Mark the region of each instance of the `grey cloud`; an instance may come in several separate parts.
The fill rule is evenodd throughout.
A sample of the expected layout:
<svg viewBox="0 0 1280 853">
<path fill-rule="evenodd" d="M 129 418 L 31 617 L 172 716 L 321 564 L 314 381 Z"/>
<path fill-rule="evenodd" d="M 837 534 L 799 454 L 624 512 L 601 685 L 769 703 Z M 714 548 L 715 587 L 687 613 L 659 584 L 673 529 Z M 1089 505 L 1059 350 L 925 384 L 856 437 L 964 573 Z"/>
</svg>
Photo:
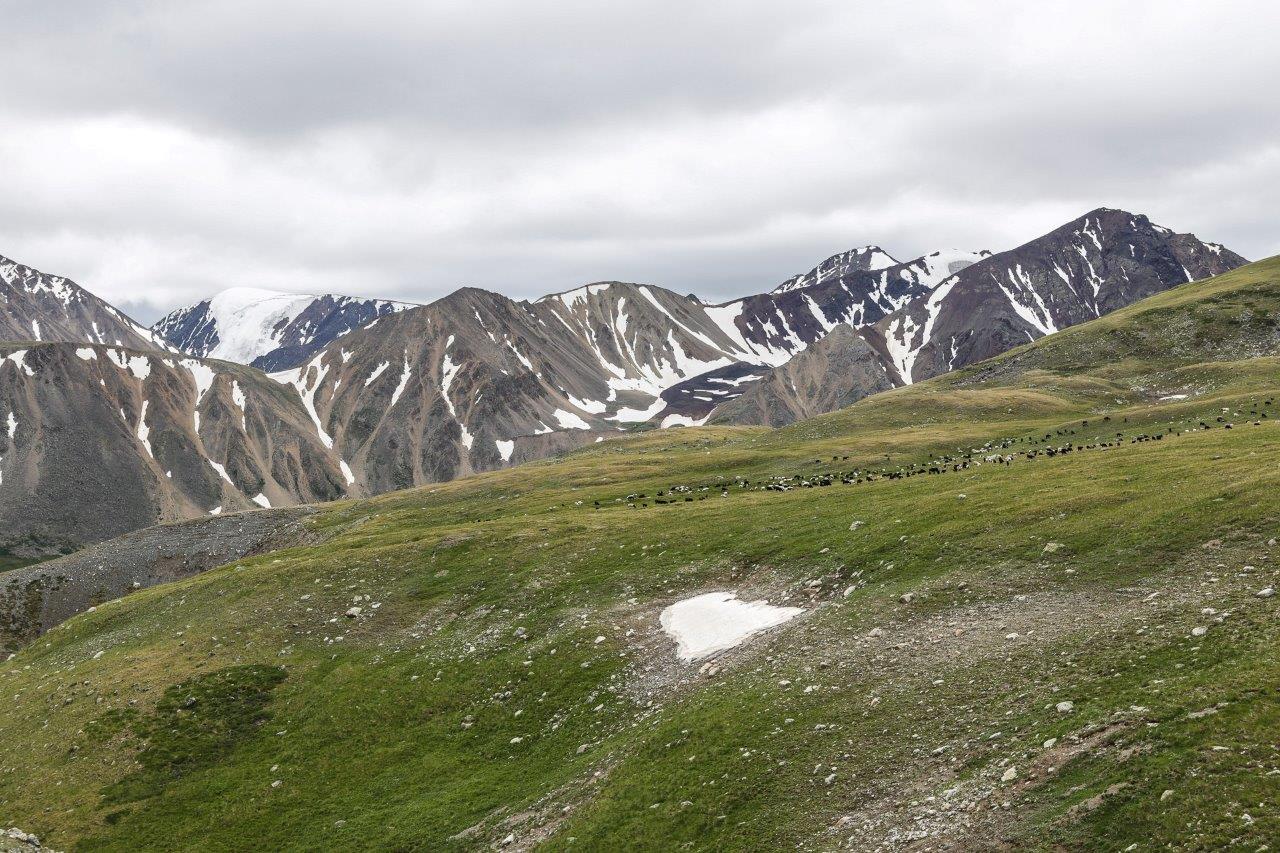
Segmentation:
<svg viewBox="0 0 1280 853">
<path fill-rule="evenodd" d="M 526 298 L 597 279 L 643 280 L 717 299 L 763 289 L 843 248 L 872 241 L 905 258 L 943 246 L 1003 249 L 1099 205 L 1130 208 L 1258 258 L 1278 250 L 1266 203 L 1280 188 L 1280 113 L 1268 104 L 1280 63 L 1270 44 L 1280 13 L 1272 3 L 913 3 L 899 8 L 827 3 L 369 2 L 15 2 L 5 4 L 6 48 L 0 55 L 0 179 L 0 252 L 77 279 L 145 319 L 226 286 L 249 285 L 429 300 L 466 283 Z"/>
</svg>

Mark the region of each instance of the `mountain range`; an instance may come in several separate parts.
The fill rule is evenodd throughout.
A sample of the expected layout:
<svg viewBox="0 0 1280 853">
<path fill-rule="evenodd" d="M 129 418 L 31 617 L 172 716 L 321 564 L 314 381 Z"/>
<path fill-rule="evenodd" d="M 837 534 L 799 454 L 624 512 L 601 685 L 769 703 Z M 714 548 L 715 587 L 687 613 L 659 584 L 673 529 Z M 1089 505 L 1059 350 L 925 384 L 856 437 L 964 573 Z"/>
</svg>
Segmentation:
<svg viewBox="0 0 1280 853">
<path fill-rule="evenodd" d="M 778 426 L 841 408 L 863 397 L 955 369 L 1188 281 L 1213 276 L 1246 263 L 1240 255 L 1122 211 L 1099 209 L 1011 251 L 940 251 L 902 263 L 874 245 L 841 253 L 767 292 L 717 304 L 651 285 L 603 281 L 530 301 L 466 287 L 427 305 L 235 289 L 170 314 L 148 331 L 70 281 L 6 261 L 0 269 L 6 288 L 0 327 L 9 344 L 0 351 L 0 413 L 9 427 L 0 432 L 0 548 L 26 554 L 55 553 L 144 525 L 251 506 L 277 506 L 386 492 L 535 460 L 638 430 L 713 422 Z M 104 498 L 115 510 L 91 512 Z"/>
</svg>

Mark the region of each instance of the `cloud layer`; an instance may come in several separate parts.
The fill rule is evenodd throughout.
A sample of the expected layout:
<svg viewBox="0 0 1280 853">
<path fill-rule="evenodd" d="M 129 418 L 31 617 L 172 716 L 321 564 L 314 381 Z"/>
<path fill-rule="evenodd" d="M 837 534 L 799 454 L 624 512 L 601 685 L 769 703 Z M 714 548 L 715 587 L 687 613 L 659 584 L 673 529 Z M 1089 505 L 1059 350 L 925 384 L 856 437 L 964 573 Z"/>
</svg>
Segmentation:
<svg viewBox="0 0 1280 853">
<path fill-rule="evenodd" d="M 918 2 L 910 4 L 618 2 L 235 2 L 20 0 L 5 5 L 6 47 L 0 54 L 0 177 L 0 253 L 75 279 L 145 320 L 234 284 L 430 300 L 466 284 L 525 298 L 599 279 L 647 281 L 712 298 L 763 290 L 844 247 L 875 242 L 904 258 L 945 246 L 1001 249 L 1025 241 L 1097 205 L 1129 208 L 1257 258 L 1280 251 L 1270 201 L 1280 192 L 1280 111 L 1273 107 L 1280 60 L 1272 45 L 1280 14 L 1276 3 Z"/>
</svg>

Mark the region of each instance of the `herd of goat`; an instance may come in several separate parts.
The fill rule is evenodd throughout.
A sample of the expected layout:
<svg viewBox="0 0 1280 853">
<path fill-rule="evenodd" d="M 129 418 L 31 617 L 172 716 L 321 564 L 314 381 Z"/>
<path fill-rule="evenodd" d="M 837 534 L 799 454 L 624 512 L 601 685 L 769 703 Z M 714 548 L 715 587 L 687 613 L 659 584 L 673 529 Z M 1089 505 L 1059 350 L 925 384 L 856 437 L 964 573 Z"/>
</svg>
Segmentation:
<svg viewBox="0 0 1280 853">
<path fill-rule="evenodd" d="M 980 447 L 939 456 L 924 462 L 914 462 L 894 467 L 884 466 L 871 471 L 861 469 L 813 472 L 808 474 L 776 475 L 763 480 L 751 480 L 739 476 L 710 485 L 674 485 L 650 495 L 646 493 L 633 493 L 611 501 L 642 509 L 654 505 L 665 505 L 704 500 L 718 491 L 721 497 L 727 497 L 732 490 L 747 491 L 785 492 L 800 488 L 818 488 L 836 485 L 854 485 L 884 480 L 894 480 L 964 471 L 985 464 L 1011 466 L 1017 459 L 1032 460 L 1042 457 L 1050 458 L 1072 453 L 1162 440 L 1188 432 L 1201 431 L 1216 428 L 1233 429 L 1236 423 L 1227 416 L 1243 417 L 1243 411 L 1225 409 L 1211 422 L 1198 418 L 1183 419 L 1177 427 L 1171 421 L 1163 431 L 1150 433 L 1143 432 L 1127 436 L 1121 430 L 1106 438 L 1098 436 L 1087 443 L 1077 443 L 1070 437 L 1077 434 L 1077 429 L 1088 429 L 1090 420 L 1082 420 L 1077 428 L 1064 427 L 1032 437 L 1009 438 L 988 442 Z M 1269 417 L 1265 409 L 1273 406 L 1273 399 L 1266 399 L 1248 412 L 1249 422 L 1258 427 Z M 828 463 L 816 458 L 808 464 L 819 466 L 850 460 L 848 455 L 833 455 Z M 1005 452 L 1020 446 L 1034 445 L 1031 449 Z M 602 509 L 606 505 L 595 499 L 593 509 Z M 1102 416 L 1101 422 L 1111 422 L 1111 416 Z"/>
</svg>

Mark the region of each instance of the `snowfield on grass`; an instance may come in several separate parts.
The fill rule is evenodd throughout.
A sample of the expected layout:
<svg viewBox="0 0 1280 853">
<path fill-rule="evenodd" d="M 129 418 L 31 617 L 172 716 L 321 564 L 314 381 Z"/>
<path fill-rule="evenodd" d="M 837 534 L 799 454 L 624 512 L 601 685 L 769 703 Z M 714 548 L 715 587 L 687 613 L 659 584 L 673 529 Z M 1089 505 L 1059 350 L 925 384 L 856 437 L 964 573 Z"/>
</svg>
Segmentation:
<svg viewBox="0 0 1280 853">
<path fill-rule="evenodd" d="M 743 603 L 733 592 L 714 592 L 700 595 L 678 602 L 664 609 L 660 615 L 660 623 L 664 631 L 678 643 L 678 658 L 684 661 L 694 661 L 737 646 L 758 632 L 784 623 L 804 612 L 804 608 L 771 606 L 764 600 Z"/>
</svg>

